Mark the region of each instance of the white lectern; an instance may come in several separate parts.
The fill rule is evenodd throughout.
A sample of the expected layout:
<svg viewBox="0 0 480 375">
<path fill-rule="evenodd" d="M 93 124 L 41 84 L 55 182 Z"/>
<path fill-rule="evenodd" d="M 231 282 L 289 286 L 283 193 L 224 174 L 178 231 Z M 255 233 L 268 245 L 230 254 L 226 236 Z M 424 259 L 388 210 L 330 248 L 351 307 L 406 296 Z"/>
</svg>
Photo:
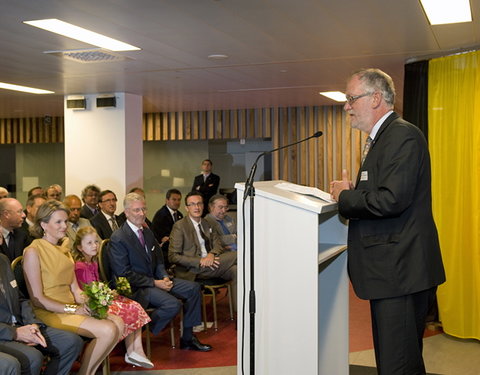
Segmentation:
<svg viewBox="0 0 480 375">
<path fill-rule="evenodd" d="M 303 195 L 277 188 L 277 184 L 284 181 L 255 182 L 254 215 L 254 273 L 256 297 L 255 342 L 255 375 L 290 375 L 294 374 L 311 375 L 349 375 L 348 354 L 349 350 L 348 321 L 348 281 L 346 267 L 347 256 L 346 251 L 347 226 L 341 221 L 336 209 L 336 204 L 327 203 L 315 197 Z M 250 268 L 249 197 L 243 213 L 242 207 L 244 184 L 236 184 L 237 191 L 238 255 L 239 280 L 238 285 L 238 357 L 237 374 L 242 375 L 242 351 L 245 374 L 250 374 L 248 293 L 250 288 Z M 245 325 L 245 337 L 242 341 L 242 320 Z M 245 312 L 242 307 L 244 293 L 246 293 Z M 242 247 L 246 240 L 245 253 Z M 244 239 L 243 234 L 244 225 L 246 230 Z M 247 287 L 243 291 L 244 280 Z"/>
</svg>

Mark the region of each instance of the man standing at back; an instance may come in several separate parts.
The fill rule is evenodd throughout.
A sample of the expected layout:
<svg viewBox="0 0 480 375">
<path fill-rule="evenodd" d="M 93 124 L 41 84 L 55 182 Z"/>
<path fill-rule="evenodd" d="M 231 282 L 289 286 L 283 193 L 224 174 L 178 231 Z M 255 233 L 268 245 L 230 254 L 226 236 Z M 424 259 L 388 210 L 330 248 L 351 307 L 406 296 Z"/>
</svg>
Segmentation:
<svg viewBox="0 0 480 375">
<path fill-rule="evenodd" d="M 348 179 L 347 171 L 343 171 L 342 181 L 331 181 L 330 190 L 333 198 L 337 201 L 340 214 L 349 220 L 348 243 L 348 269 L 354 290 L 360 298 L 370 300 L 374 344 L 378 373 L 382 375 L 426 374 L 422 354 L 423 336 L 427 312 L 435 296 L 437 286 L 445 281 L 445 276 L 440 251 L 437 232 L 432 213 L 430 159 L 427 144 L 423 135 L 419 129 L 401 118 L 393 111 L 395 92 L 392 79 L 379 69 L 366 69 L 353 74 L 347 84 L 345 109 L 351 121 L 351 126 L 369 135 L 355 186 Z"/>
<path fill-rule="evenodd" d="M 220 181 L 220 177 L 212 172 L 212 161 L 209 159 L 204 159 L 201 166 L 202 173 L 194 178 L 192 190 L 200 193 L 203 197 L 204 203 L 205 203 L 204 210 L 202 214 L 204 217 L 208 212 L 208 203 L 210 198 L 217 193 L 219 187 Z"/>
</svg>

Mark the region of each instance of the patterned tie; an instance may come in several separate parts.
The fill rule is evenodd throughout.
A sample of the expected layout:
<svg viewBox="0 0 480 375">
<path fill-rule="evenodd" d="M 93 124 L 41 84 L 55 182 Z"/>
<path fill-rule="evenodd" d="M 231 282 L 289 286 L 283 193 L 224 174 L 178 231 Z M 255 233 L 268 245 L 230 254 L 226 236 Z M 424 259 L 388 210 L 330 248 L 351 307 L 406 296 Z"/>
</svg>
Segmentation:
<svg viewBox="0 0 480 375">
<path fill-rule="evenodd" d="M 119 228 L 117 223 L 114 217 L 112 216 L 110 219 L 112 231 L 114 231 L 118 229 Z"/>
<path fill-rule="evenodd" d="M 198 226 L 200 231 L 201 236 L 205 243 L 205 248 L 208 253 L 209 253 L 211 249 L 210 245 L 210 241 L 209 240 L 203 231 L 202 228 L 201 224 L 199 222 Z"/>
<path fill-rule="evenodd" d="M 366 157 L 370 149 L 372 141 L 372 138 L 369 136 L 368 136 L 365 143 L 362 155 L 362 158 L 361 163 L 363 164 Z"/>
<path fill-rule="evenodd" d="M 175 211 L 173 214 L 173 215 L 174 222 L 177 222 L 179 218 L 178 215 L 178 211 Z"/>
</svg>

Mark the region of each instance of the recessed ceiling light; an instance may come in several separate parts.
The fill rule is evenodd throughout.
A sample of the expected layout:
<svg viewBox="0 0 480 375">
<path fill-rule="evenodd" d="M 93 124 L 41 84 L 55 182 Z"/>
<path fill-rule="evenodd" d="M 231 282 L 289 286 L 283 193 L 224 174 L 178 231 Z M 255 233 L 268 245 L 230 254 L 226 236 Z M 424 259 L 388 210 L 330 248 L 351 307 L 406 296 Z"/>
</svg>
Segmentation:
<svg viewBox="0 0 480 375">
<path fill-rule="evenodd" d="M 34 88 L 6 83 L 0 82 L 0 89 L 4 89 L 18 91 L 36 94 L 52 94 L 55 92 L 36 88 Z"/>
<path fill-rule="evenodd" d="M 71 24 L 57 19 L 46 19 L 42 20 L 23 21 L 25 22 L 23 23 L 36 27 L 58 34 L 77 40 L 100 47 L 113 51 L 127 51 L 140 50 L 140 48 L 103 35 Z"/>
<path fill-rule="evenodd" d="M 449 24 L 454 23 L 471 22 L 472 20 L 471 9 L 469 0 L 420 0 L 431 25 Z"/>
<path fill-rule="evenodd" d="M 319 94 L 320 94 L 334 100 L 338 102 L 344 102 L 346 101 L 346 97 L 344 93 L 337 91 L 329 91 L 327 92 L 319 92 Z"/>
<path fill-rule="evenodd" d="M 212 54 L 208 56 L 208 59 L 213 60 L 223 60 L 229 58 L 229 56 L 224 54 Z"/>
</svg>

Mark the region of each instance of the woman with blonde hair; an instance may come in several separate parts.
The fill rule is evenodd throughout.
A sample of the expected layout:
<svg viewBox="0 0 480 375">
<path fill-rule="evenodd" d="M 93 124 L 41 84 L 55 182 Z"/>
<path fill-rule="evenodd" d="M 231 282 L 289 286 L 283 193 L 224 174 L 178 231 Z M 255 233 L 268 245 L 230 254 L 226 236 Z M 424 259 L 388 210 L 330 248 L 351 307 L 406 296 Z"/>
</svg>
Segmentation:
<svg viewBox="0 0 480 375">
<path fill-rule="evenodd" d="M 67 225 L 69 211 L 61 202 L 54 200 L 48 200 L 39 207 L 31 232 L 36 238 L 24 251 L 23 268 L 29 293 L 34 306 L 35 315 L 50 326 L 73 332 L 85 337 L 92 339 L 86 346 L 78 374 L 84 375 L 94 375 L 96 370 L 111 351 L 117 343 L 123 331 L 123 320 L 116 315 L 109 315 L 107 319 L 99 320 L 91 317 L 88 309 L 84 304 L 84 299 L 74 273 L 74 262 L 69 250 L 68 239 L 64 241 Z"/>
<path fill-rule="evenodd" d="M 142 342 L 142 326 L 149 323 L 151 319 L 139 303 L 118 294 L 109 308 L 109 313 L 121 317 L 124 322 L 124 330 L 121 339 L 125 339 L 126 352 L 125 357 L 125 361 L 130 364 L 146 368 L 152 368 L 155 366 L 145 355 Z M 94 281 L 99 281 L 99 276 L 97 258 L 99 243 L 99 237 L 95 229 L 91 226 L 87 226 L 79 229 L 76 235 L 75 241 L 72 247 L 72 253 L 75 263 L 75 272 L 78 284 L 83 289 L 83 284 L 88 284 Z"/>
</svg>

